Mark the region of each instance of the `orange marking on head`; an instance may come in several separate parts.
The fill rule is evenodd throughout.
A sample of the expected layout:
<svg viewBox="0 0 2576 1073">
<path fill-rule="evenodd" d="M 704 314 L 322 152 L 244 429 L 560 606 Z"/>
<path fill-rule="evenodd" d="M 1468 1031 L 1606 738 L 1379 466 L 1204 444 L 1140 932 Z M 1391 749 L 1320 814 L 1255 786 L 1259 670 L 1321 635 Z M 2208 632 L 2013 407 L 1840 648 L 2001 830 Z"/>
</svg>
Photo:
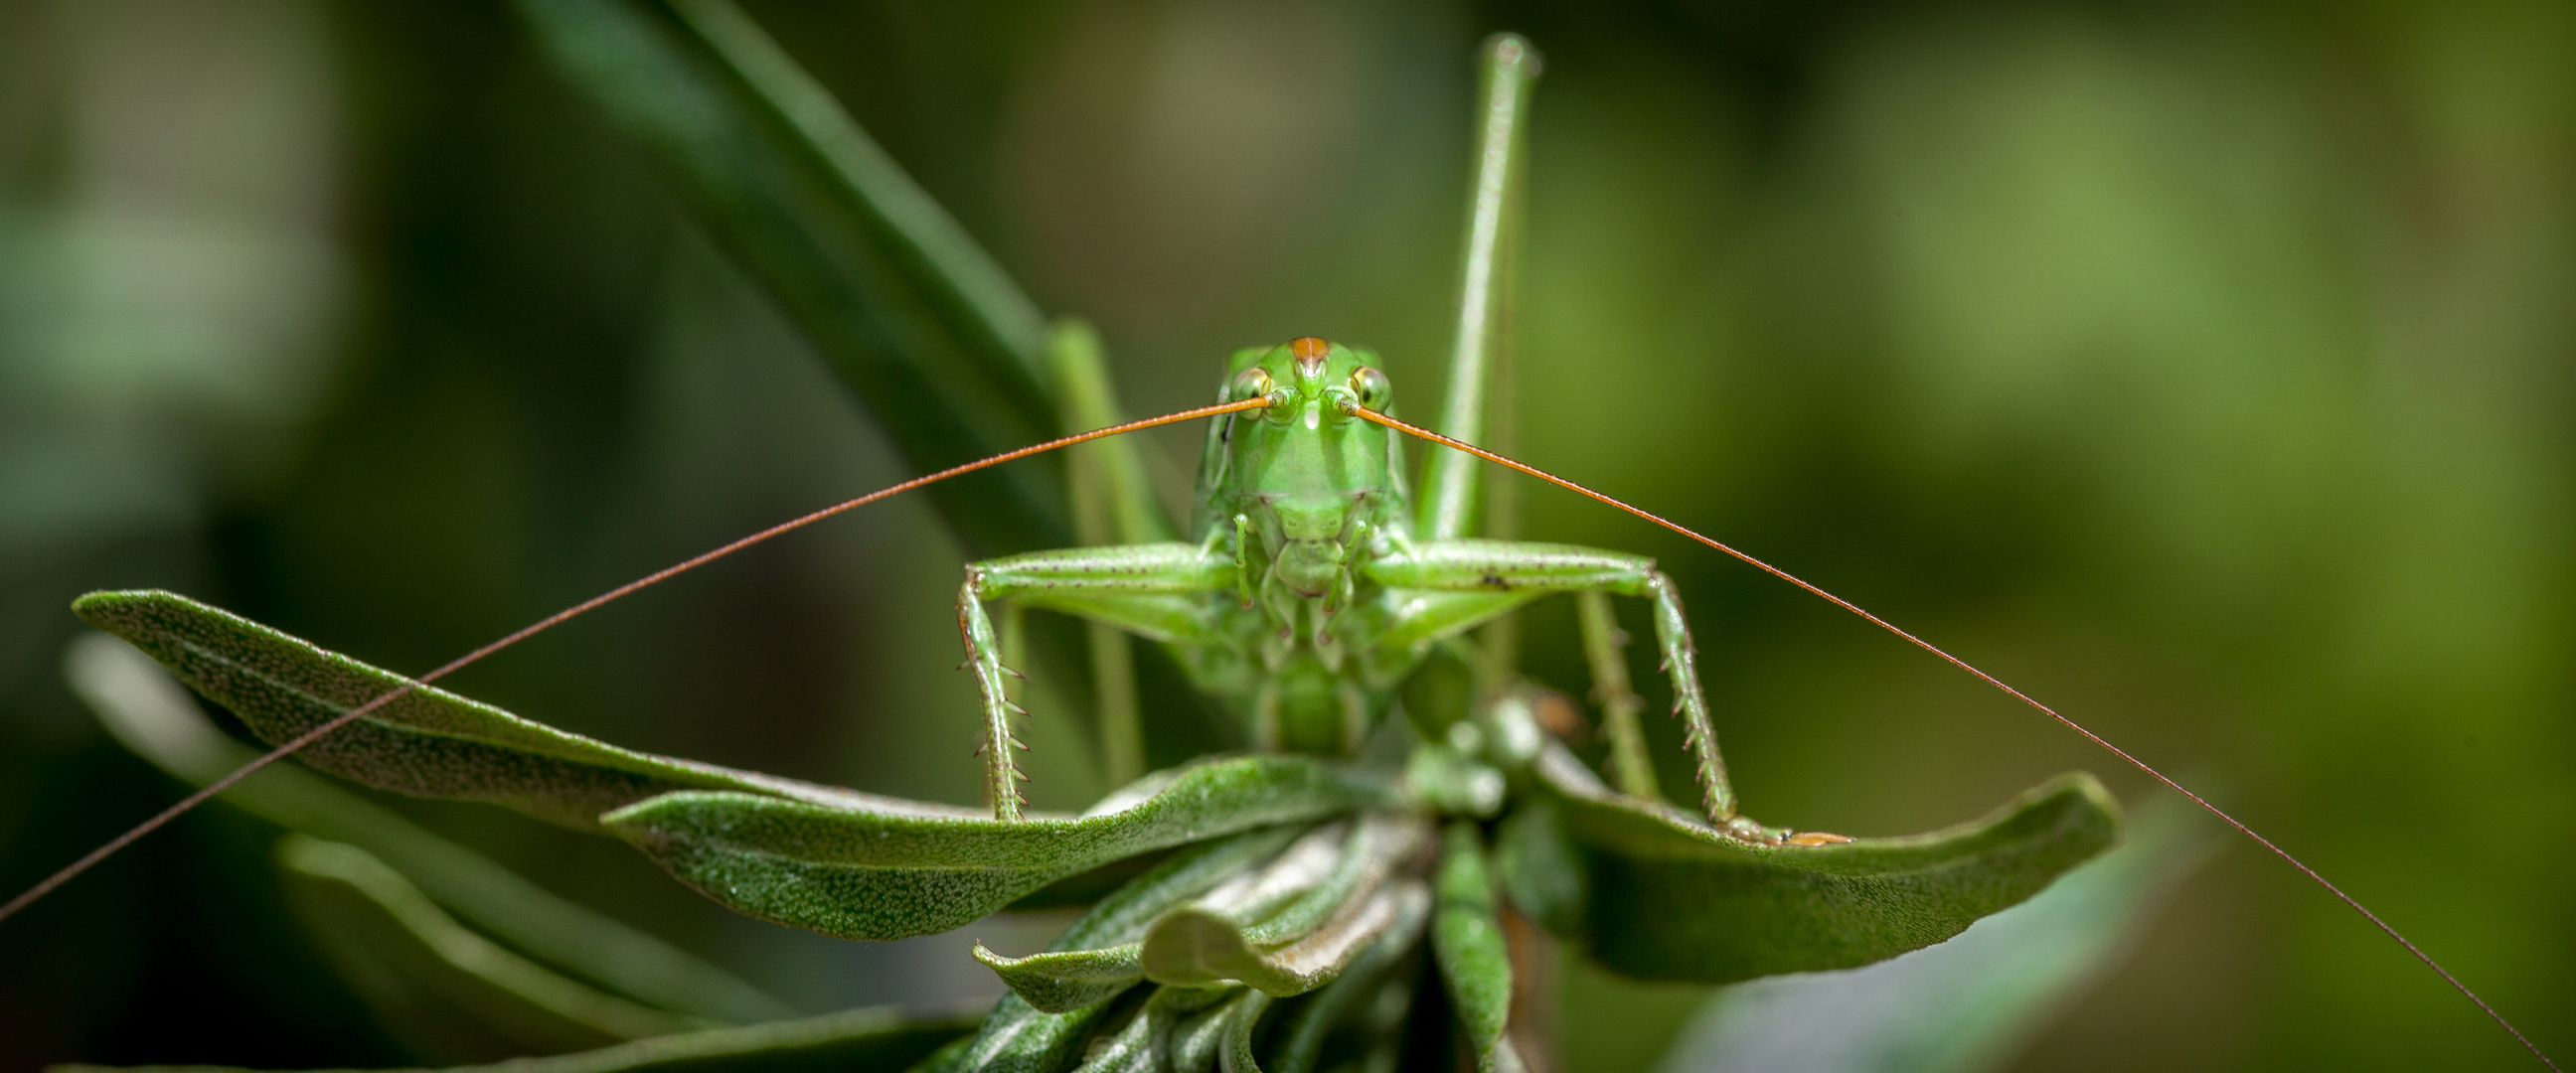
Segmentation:
<svg viewBox="0 0 2576 1073">
<path fill-rule="evenodd" d="M 1788 844 L 1800 846 L 1818 846 L 1848 843 L 1854 841 L 1852 837 L 1823 832 L 1801 832 L 1791 836 L 1786 840 Z"/>
<path fill-rule="evenodd" d="M 1320 379 L 1323 375 L 1326 358 L 1330 345 L 1328 341 L 1317 337 L 1301 337 L 1290 341 L 1289 347 L 1295 359 L 1298 371 L 1301 377 L 1308 380 Z"/>
</svg>

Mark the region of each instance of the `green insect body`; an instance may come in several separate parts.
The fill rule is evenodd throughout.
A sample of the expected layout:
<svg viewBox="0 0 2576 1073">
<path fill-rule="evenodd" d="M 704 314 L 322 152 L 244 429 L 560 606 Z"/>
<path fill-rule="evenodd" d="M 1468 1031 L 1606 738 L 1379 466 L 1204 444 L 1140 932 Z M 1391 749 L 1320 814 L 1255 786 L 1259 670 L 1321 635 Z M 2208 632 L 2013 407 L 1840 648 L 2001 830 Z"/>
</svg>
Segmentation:
<svg viewBox="0 0 2576 1073">
<path fill-rule="evenodd" d="M 1699 686 L 1688 626 L 1673 584 L 1644 556 L 1567 545 L 1476 539 L 1459 535 L 1472 517 L 1473 482 L 1450 482 L 1413 513 L 1399 437 L 1359 411 L 1388 412 L 1393 388 L 1368 352 L 1314 338 L 1236 353 L 1219 402 L 1265 400 L 1263 409 L 1217 417 L 1207 436 L 1193 514 L 1197 542 L 1161 541 L 1018 555 L 969 565 L 959 599 L 960 625 L 986 706 L 990 789 L 999 818 L 1019 815 L 1006 666 L 985 602 L 999 600 L 1076 616 L 1165 644 L 1200 688 L 1231 703 L 1263 750 L 1351 754 L 1436 647 L 1549 594 L 1621 594 L 1653 601 L 1662 657 L 1693 747 L 1709 817 L 1735 836 L 1776 845 L 1792 834 L 1738 816 Z M 1593 636 L 1586 647 L 1601 663 L 1618 659 L 1616 639 Z M 1606 615 L 1586 614 L 1581 621 L 1595 635 L 1615 630 Z M 1624 695 L 1624 676 L 1596 668 L 1597 679 Z M 1454 713 L 1412 713 L 1433 728 L 1454 719 Z M 1614 738 L 1634 738 L 1633 717 L 1610 726 Z"/>
</svg>

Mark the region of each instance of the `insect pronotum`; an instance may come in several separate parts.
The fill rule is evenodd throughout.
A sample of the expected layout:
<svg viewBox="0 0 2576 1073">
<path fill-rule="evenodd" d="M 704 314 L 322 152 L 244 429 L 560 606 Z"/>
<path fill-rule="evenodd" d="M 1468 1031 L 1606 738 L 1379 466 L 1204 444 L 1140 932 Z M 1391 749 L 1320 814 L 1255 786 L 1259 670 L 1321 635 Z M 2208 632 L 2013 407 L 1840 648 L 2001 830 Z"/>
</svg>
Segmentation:
<svg viewBox="0 0 2576 1073">
<path fill-rule="evenodd" d="M 906 491 L 1038 454 L 1181 421 L 1211 420 L 1191 529 L 1175 533 L 1148 508 L 1085 524 L 1094 546 L 970 563 L 958 600 L 959 624 L 985 708 L 987 789 L 997 819 L 1020 818 L 1005 640 L 985 612 L 986 600 L 1013 600 L 1154 638 L 1175 649 L 1194 681 L 1236 703 L 1261 748 L 1333 753 L 1353 750 L 1397 683 L 1423 656 L 1419 640 L 1498 620 L 1530 600 L 1553 593 L 1634 595 L 1654 602 L 1661 649 L 1694 759 L 1708 823 L 1749 842 L 1813 844 L 1840 838 L 1761 824 L 1743 815 L 1729 786 L 1696 677 L 1686 618 L 1671 584 L 1646 557 L 1565 546 L 1473 539 L 1477 460 L 1505 467 L 1641 518 L 1775 576 L 1902 638 L 2057 721 L 2198 805 L 2317 883 L 2423 962 L 2553 1070 L 2557 1065 L 2495 1009 L 2399 931 L 2285 849 L 2145 762 L 2047 705 L 1940 647 L 1782 569 L 1639 507 L 1477 445 L 1510 268 L 1517 137 L 1537 58 L 1516 37 L 1489 46 L 1489 77 L 1451 388 L 1438 432 L 1394 417 L 1391 384 L 1370 353 L 1311 336 L 1235 353 L 1216 403 L 1067 436 L 937 471 L 815 511 L 710 550 L 547 616 L 340 714 L 207 785 L 1 905 L 3 921 L 100 861 L 256 772 L 425 685 L 616 600 L 771 539 Z M 1607 727 L 1623 788 L 1638 788 L 1641 750 L 1631 698 L 1613 698 Z M 1406 484 L 1401 434 L 1436 445 L 1418 504 Z M 1134 775 L 1140 750 L 1111 733 L 1112 771 Z M 1399 610 L 1375 599 L 1391 587 L 1417 594 Z M 1590 606 L 1582 619 L 1590 634 L 1608 628 Z M 1145 494 L 1130 480 L 1109 496 Z"/>
</svg>

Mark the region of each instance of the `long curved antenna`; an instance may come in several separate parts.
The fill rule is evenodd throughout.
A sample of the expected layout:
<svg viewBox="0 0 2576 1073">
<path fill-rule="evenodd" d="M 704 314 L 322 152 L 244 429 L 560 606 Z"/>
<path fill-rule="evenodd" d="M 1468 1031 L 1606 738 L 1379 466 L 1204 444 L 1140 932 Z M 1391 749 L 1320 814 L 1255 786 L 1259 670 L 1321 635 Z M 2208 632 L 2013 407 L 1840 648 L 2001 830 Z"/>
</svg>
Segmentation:
<svg viewBox="0 0 2576 1073">
<path fill-rule="evenodd" d="M 911 479 L 795 518 L 736 540 L 624 584 L 555 613 L 474 650 L 323 723 L 203 787 L 154 816 L 99 847 L 0 906 L 1 922 L 105 859 L 259 771 L 385 705 L 502 650 L 602 606 L 745 549 L 865 505 L 953 477 L 1076 444 L 1138 430 L 1266 406 L 1267 399 L 1258 398 L 1205 406 L 1089 431 L 1009 451 Z"/>
<path fill-rule="evenodd" d="M 1964 660 L 1838 596 L 1751 555 L 1650 512 L 1577 483 L 1492 452 L 1364 408 L 1351 407 L 1355 416 L 1480 458 L 1577 493 L 1650 522 L 1723 553 L 1816 595 L 1919 647 L 2063 724 L 2196 804 L 2305 874 L 2419 959 L 2487 1015 L 2554 1073 L 2563 1073 L 2558 1065 L 2507 1019 L 2407 937 L 2307 864 L 2203 797 L 2186 788 L 2167 775 L 2052 708 Z"/>
</svg>

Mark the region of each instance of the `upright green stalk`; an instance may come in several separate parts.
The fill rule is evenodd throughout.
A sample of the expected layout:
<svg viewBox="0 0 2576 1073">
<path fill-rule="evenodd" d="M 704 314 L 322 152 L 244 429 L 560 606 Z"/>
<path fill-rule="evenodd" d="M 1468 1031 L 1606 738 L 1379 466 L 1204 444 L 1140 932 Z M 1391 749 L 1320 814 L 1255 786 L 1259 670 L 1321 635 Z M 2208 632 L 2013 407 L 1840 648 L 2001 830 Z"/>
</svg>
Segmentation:
<svg viewBox="0 0 2576 1073">
<path fill-rule="evenodd" d="M 1517 256 L 1527 106 L 1541 63 L 1535 51 L 1517 35 L 1497 34 L 1483 48 L 1477 168 L 1471 187 L 1457 326 L 1451 352 L 1451 378 L 1438 429 L 1444 434 L 1468 443 L 1483 443 L 1489 390 L 1497 355 L 1507 339 L 1508 285 Z M 1421 536 L 1431 539 L 1455 539 L 1470 536 L 1477 510 L 1477 459 L 1444 450 L 1430 458 L 1417 523 Z"/>
</svg>

